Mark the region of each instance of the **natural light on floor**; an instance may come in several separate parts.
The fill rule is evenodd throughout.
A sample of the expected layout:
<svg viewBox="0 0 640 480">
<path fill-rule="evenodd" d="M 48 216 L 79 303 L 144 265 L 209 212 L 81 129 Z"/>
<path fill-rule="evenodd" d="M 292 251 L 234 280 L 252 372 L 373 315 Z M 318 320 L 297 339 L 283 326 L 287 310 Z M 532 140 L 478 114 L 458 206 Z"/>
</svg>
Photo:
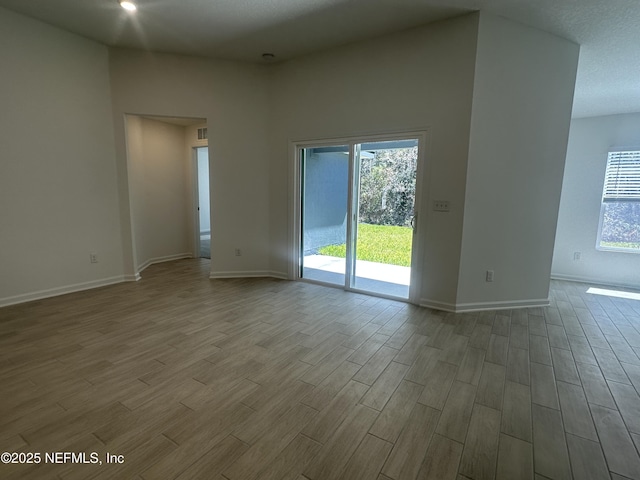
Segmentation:
<svg viewBox="0 0 640 480">
<path fill-rule="evenodd" d="M 605 289 L 590 287 L 586 293 L 615 297 L 636 300 L 640 300 L 640 293 L 637 293 L 621 291 Z"/>
</svg>

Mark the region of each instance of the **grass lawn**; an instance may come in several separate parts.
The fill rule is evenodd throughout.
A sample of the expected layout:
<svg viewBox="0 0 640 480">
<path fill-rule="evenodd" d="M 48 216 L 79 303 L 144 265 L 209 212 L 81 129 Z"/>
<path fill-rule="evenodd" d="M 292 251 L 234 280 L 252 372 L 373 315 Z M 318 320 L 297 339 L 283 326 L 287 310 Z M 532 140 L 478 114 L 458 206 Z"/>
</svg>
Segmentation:
<svg viewBox="0 0 640 480">
<path fill-rule="evenodd" d="M 358 225 L 358 238 L 357 259 L 366 261 L 403 266 L 410 266 L 411 261 L 412 229 L 408 227 L 376 225 L 362 223 Z M 346 257 L 346 244 L 325 246 L 319 250 L 318 254 L 343 258 Z"/>
<path fill-rule="evenodd" d="M 640 249 L 640 243 L 624 242 L 609 242 L 601 241 L 601 246 L 604 247 L 615 248 L 636 249 Z"/>
</svg>

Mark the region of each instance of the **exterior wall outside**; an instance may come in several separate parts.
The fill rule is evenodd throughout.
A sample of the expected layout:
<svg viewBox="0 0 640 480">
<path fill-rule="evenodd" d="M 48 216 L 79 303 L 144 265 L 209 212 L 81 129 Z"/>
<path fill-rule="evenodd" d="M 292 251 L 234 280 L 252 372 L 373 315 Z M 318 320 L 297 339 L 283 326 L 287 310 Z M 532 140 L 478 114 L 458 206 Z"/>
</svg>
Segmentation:
<svg viewBox="0 0 640 480">
<path fill-rule="evenodd" d="M 303 214 L 304 232 L 303 244 L 304 254 L 315 254 L 319 248 L 325 246 L 342 244 L 346 242 L 346 228 L 348 197 L 348 155 L 340 153 L 313 153 L 306 159 L 305 167 L 304 210 Z"/>
</svg>

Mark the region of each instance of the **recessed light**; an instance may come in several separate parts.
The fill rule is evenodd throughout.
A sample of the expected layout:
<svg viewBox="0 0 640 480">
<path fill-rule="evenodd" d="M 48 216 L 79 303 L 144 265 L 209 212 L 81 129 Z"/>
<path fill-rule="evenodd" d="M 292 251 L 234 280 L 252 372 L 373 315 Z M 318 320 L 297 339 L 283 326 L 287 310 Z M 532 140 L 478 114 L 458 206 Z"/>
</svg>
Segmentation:
<svg viewBox="0 0 640 480">
<path fill-rule="evenodd" d="M 136 11 L 137 9 L 136 5 L 132 2 L 128 1 L 121 1 L 119 2 L 121 6 L 121 7 L 129 11 Z"/>
</svg>

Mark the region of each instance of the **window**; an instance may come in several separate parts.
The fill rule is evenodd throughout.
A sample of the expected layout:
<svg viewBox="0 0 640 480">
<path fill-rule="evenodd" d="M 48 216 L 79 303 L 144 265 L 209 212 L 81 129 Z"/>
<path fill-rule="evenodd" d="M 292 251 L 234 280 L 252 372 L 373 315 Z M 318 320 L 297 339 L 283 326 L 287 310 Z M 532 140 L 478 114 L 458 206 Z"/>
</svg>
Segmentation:
<svg viewBox="0 0 640 480">
<path fill-rule="evenodd" d="M 601 249 L 617 250 L 640 253 L 640 150 L 634 151 L 609 151 L 605 176 L 601 208 L 599 233 L 597 247 Z"/>
</svg>

